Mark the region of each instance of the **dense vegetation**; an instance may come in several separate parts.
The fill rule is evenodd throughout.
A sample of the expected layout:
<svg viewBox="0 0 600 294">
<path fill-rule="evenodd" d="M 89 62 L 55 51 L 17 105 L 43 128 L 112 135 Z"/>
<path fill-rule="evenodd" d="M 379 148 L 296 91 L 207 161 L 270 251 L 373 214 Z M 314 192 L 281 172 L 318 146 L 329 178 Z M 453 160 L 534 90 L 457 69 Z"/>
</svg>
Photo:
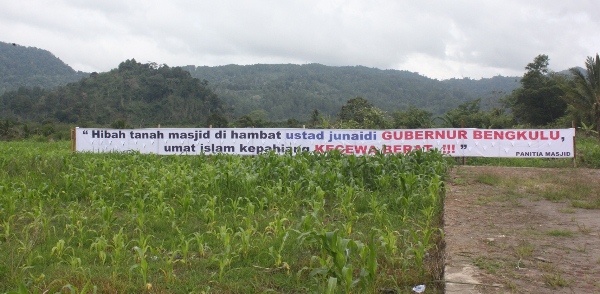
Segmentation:
<svg viewBox="0 0 600 294">
<path fill-rule="evenodd" d="M 49 91 L 38 88 L 24 88 L 6 93 L 0 97 L 0 105 L 7 106 L 0 109 L 0 115 L 7 121 L 42 123 L 47 120 L 65 124 L 75 124 L 79 126 L 94 125 L 102 125 L 107 126 L 117 121 L 126 122 L 137 127 L 150 125 L 155 126 L 161 123 L 203 125 L 211 118 L 220 118 L 223 106 L 220 100 L 207 86 L 206 82 L 191 77 L 189 73 L 179 68 L 171 68 L 154 64 L 141 64 L 132 59 L 121 63 L 118 68 L 106 73 L 92 73 L 89 77 L 62 87 L 54 91 Z"/>
<path fill-rule="evenodd" d="M 269 65 L 182 68 L 127 60 L 108 73 L 96 73 L 53 90 L 41 85 L 8 91 L 0 97 L 0 140 L 34 139 L 16 142 L 0 142 L 0 252 L 6 259 L 0 265 L 0 290 L 33 293 L 57 292 L 86 293 L 94 291 L 120 293 L 149 292 L 213 292 L 217 293 L 296 292 L 340 293 L 359 292 L 407 292 L 416 284 L 427 284 L 428 292 L 440 291 L 443 231 L 439 230 L 444 193 L 444 180 L 450 161 L 434 151 L 391 155 L 343 156 L 338 153 L 283 155 L 268 153 L 253 157 L 225 155 L 205 156 L 166 156 L 115 153 L 105 154 L 69 153 L 67 142 L 32 142 L 67 138 L 71 126 L 133 127 L 162 126 L 270 127 L 367 128 L 477 127 L 482 128 L 569 127 L 574 119 L 580 127 L 577 140 L 577 164 L 588 167 L 600 167 L 600 150 L 595 123 L 600 121 L 600 58 L 588 58 L 584 72 L 573 69 L 570 76 L 550 72 L 548 56 L 540 55 L 525 68 L 529 71 L 517 82 L 500 77 L 477 81 L 466 79 L 437 82 L 412 73 L 353 67 L 332 68 L 319 65 Z M 492 159 L 472 158 L 469 163 L 538 166 L 571 166 L 570 159 Z M 485 83 L 505 84 L 500 89 Z M 480 90 L 464 90 L 477 84 Z"/>
<path fill-rule="evenodd" d="M 443 182 L 449 166 L 440 153 L 419 151 L 405 155 L 346 156 L 338 153 L 285 155 L 263 154 L 255 157 L 226 155 L 208 156 L 166 156 L 113 153 L 107 154 L 69 153 L 67 143 L 1 142 L 0 150 L 0 253 L 5 259 L 0 265 L 0 290 L 22 289 L 18 293 L 53 293 L 60 290 L 71 293 L 91 293 L 94 286 L 100 293 L 140 293 L 144 291 L 162 293 L 261 293 L 267 291 L 286 293 L 374 293 L 380 291 L 405 292 L 415 285 L 427 283 L 428 293 L 439 287 L 442 269 L 440 220 L 445 189 Z"/>
<path fill-rule="evenodd" d="M 37 87 L 51 89 L 76 81 L 90 74 L 81 72 L 77 72 L 57 58 L 48 51 L 32 47 L 25 47 L 17 44 L 0 42 L 0 95 L 8 91 L 16 90 L 21 87 L 32 88 Z"/>
<path fill-rule="evenodd" d="M 498 99 L 509 93 L 518 86 L 518 78 L 498 76 L 490 79 L 473 80 L 469 78 L 440 81 L 428 78 L 412 72 L 393 70 L 382 70 L 358 66 L 350 67 L 333 67 L 317 64 L 295 65 L 259 65 L 232 65 L 213 67 L 201 67 L 189 66 L 183 67 L 195 77 L 207 80 L 210 86 L 232 109 L 232 114 L 237 117 L 259 110 L 265 111 L 270 120 L 284 120 L 290 118 L 301 120 L 307 120 L 311 111 L 316 109 L 325 115 L 334 116 L 348 99 L 359 96 L 363 97 L 379 108 L 391 111 L 398 110 L 405 110 L 411 107 L 425 109 L 436 115 L 440 115 L 462 103 L 482 98 L 487 109 L 497 105 Z"/>
<path fill-rule="evenodd" d="M 68 138 L 69 127 L 111 127 L 115 128 L 169 126 L 188 127 L 280 127 L 343 128 L 414 128 L 437 127 L 515 128 L 570 127 L 573 120 L 583 131 L 598 134 L 600 115 L 599 99 L 600 95 L 600 61 L 591 57 L 586 60 L 586 69 L 574 68 L 565 74 L 550 71 L 550 57 L 541 54 L 525 67 L 527 71 L 522 78 L 497 77 L 479 80 L 457 79 L 438 81 L 405 71 L 383 70 L 361 67 L 330 67 L 317 64 L 297 65 L 265 65 L 204 67 L 188 66 L 182 68 L 152 63 L 142 64 L 132 59 L 122 62 L 117 68 L 105 73 L 93 73 L 86 77 L 53 90 L 39 87 L 21 87 L 0 96 L 0 139 L 7 140 L 32 137 L 59 139 Z M 49 73 L 74 72 L 52 55 L 52 63 L 63 64 Z M 28 52 L 38 50 L 3 44 L 11 50 Z M 18 73 L 32 61 L 21 56 Z M 35 76 L 37 68 L 29 66 L 30 75 Z M 2 68 L 14 67 L 11 62 L 3 62 Z"/>
<path fill-rule="evenodd" d="M 239 119 L 236 125 L 251 126 L 299 126 L 308 121 L 316 110 L 323 118 L 335 118 L 340 108 L 350 98 L 363 97 L 376 107 L 390 111 L 420 108 L 437 116 L 464 103 L 480 98 L 482 109 L 497 107 L 499 99 L 518 85 L 517 78 L 496 77 L 482 80 L 458 79 L 438 81 L 405 71 L 381 70 L 363 67 L 330 67 L 317 64 L 301 65 L 264 65 L 208 67 L 187 66 L 180 68 L 153 63 L 141 64 L 133 60 L 127 60 L 109 72 L 88 74 L 78 73 L 48 52 L 40 49 L 2 43 L 3 57 L 0 64 L 7 92 L 0 97 L 0 116 L 4 129 L 13 128 L 13 137 L 47 134 L 50 128 L 61 129 L 60 124 L 83 126 L 108 126 L 119 121 L 133 127 L 162 125 L 193 126 L 225 126 Z M 58 84 L 29 83 L 25 80 L 41 78 L 54 81 L 67 75 L 72 78 Z M 191 79 L 184 72 L 189 71 L 198 81 Z"/>
</svg>

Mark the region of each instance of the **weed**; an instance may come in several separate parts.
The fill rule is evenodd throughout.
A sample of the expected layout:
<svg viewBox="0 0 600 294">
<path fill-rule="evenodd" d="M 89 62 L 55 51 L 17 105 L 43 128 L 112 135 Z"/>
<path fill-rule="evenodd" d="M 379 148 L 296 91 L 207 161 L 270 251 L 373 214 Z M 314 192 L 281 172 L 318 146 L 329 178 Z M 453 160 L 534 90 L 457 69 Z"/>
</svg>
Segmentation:
<svg viewBox="0 0 600 294">
<path fill-rule="evenodd" d="M 559 211 L 566 214 L 574 214 L 576 211 L 572 208 L 559 208 Z"/>
<path fill-rule="evenodd" d="M 500 184 L 501 182 L 501 178 L 498 176 L 493 174 L 485 173 L 477 176 L 476 179 L 477 182 L 482 183 L 487 185 L 496 186 Z"/>
<path fill-rule="evenodd" d="M 554 229 L 546 232 L 548 235 L 556 237 L 572 237 L 574 234 L 574 232 L 570 230 L 566 230 Z"/>
<path fill-rule="evenodd" d="M 479 268 L 485 270 L 485 271 L 490 274 L 494 274 L 498 272 L 497 271 L 503 267 L 503 263 L 499 261 L 492 259 L 489 258 L 485 256 L 479 256 L 474 259 L 473 260 L 473 264 Z"/>
<path fill-rule="evenodd" d="M 592 232 L 592 228 L 586 227 L 586 225 L 584 224 L 577 223 L 578 231 L 584 234 L 590 234 Z"/>
<path fill-rule="evenodd" d="M 542 277 L 547 285 L 548 285 L 554 289 L 560 288 L 561 287 L 565 287 L 572 283 L 571 282 L 571 281 L 566 280 L 560 273 L 552 273 L 548 274 L 543 274 Z"/>
<path fill-rule="evenodd" d="M 591 209 L 600 209 L 600 199 L 594 199 L 596 200 L 589 201 L 577 200 L 573 200 L 571 201 L 571 205 L 576 208 Z"/>
<path fill-rule="evenodd" d="M 527 258 L 531 257 L 534 251 L 534 245 L 530 243 L 525 242 L 523 243 L 522 243 L 518 246 L 515 249 L 516 254 L 519 259 Z"/>
</svg>

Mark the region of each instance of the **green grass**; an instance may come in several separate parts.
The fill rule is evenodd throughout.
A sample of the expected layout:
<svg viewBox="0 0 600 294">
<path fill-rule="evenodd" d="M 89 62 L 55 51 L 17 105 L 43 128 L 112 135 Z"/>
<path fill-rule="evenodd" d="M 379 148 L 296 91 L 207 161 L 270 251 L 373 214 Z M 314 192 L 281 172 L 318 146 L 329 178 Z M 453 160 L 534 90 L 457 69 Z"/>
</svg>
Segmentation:
<svg viewBox="0 0 600 294">
<path fill-rule="evenodd" d="M 495 186 L 500 184 L 501 182 L 501 177 L 496 175 L 484 173 L 477 176 L 476 179 L 477 182 L 482 183 L 488 185 Z"/>
<path fill-rule="evenodd" d="M 587 209 L 600 209 L 600 198 L 597 198 L 591 201 L 585 201 L 575 200 L 571 201 L 571 204 L 573 207 Z"/>
<path fill-rule="evenodd" d="M 574 165 L 572 158 L 498 158 L 476 157 L 466 157 L 466 165 L 481 166 L 501 166 L 524 167 L 564 168 L 573 167 Z M 577 167 L 594 168 L 600 168 L 600 144 L 597 137 L 587 137 L 577 135 L 576 140 Z M 457 158 L 455 162 L 462 165 L 462 161 Z"/>
<path fill-rule="evenodd" d="M 574 234 L 574 232 L 570 230 L 565 230 L 553 229 L 555 230 L 551 230 L 547 231 L 547 234 L 551 236 L 558 237 L 572 237 Z"/>
<path fill-rule="evenodd" d="M 267 154 L 251 157 L 226 155 L 204 156 L 166 156 L 114 153 L 104 154 L 70 153 L 68 142 L 45 143 L 13 142 L 0 144 L 0 254 L 4 257 L 0 267 L 0 290 L 5 291 L 23 289 L 31 293 L 50 291 L 81 292 L 97 287 L 98 292 L 129 293 L 149 292 L 164 293 L 188 293 L 325 292 L 334 288 L 339 292 L 375 292 L 381 288 L 409 291 L 412 286 L 441 278 L 427 257 L 437 250 L 442 238 L 440 227 L 445 180 L 449 166 L 439 153 L 418 151 L 407 155 L 344 156 L 338 153 L 286 155 Z"/>
<path fill-rule="evenodd" d="M 499 260 L 490 258 L 485 256 L 479 256 L 473 259 L 473 264 L 479 268 L 486 271 L 489 274 L 495 274 L 500 270 L 504 268 L 504 262 Z"/>
<path fill-rule="evenodd" d="M 554 289 L 556 289 L 569 286 L 572 282 L 567 280 L 559 273 L 546 273 L 548 274 L 543 274 L 542 277 L 543 278 L 547 285 Z"/>
<path fill-rule="evenodd" d="M 516 256 L 521 259 L 522 258 L 527 258 L 531 257 L 534 251 L 534 245 L 530 243 L 526 242 L 522 242 L 522 243 L 515 247 Z"/>
</svg>

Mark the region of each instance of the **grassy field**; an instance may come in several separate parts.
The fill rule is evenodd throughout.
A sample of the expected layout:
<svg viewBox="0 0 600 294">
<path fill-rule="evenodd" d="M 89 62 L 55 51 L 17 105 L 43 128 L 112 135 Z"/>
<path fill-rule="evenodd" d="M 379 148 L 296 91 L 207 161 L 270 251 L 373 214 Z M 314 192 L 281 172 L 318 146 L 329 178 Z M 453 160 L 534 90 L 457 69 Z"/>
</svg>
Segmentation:
<svg viewBox="0 0 600 294">
<path fill-rule="evenodd" d="M 443 234 L 440 229 L 445 191 L 444 181 L 450 165 L 438 152 L 418 152 L 407 155 L 344 156 L 337 153 L 286 155 L 266 154 L 254 157 L 222 155 L 210 156 L 161 156 L 135 154 L 103 154 L 69 153 L 69 143 L 1 142 L 0 147 L 0 252 L 4 260 L 0 264 L 0 292 L 41 293 L 60 291 L 67 293 L 131 293 L 135 292 L 166 293 L 348 293 L 406 292 L 416 285 L 427 284 L 427 293 L 441 292 L 441 251 Z"/>
<path fill-rule="evenodd" d="M 524 167 L 572 167 L 574 166 L 572 157 L 563 159 L 559 158 L 495 158 L 471 157 L 466 159 L 466 165 L 485 166 L 501 166 Z M 597 137 L 583 136 L 576 136 L 576 155 L 577 167 L 600 168 L 600 145 Z M 456 162 L 462 165 L 462 159 L 457 158 Z"/>
</svg>

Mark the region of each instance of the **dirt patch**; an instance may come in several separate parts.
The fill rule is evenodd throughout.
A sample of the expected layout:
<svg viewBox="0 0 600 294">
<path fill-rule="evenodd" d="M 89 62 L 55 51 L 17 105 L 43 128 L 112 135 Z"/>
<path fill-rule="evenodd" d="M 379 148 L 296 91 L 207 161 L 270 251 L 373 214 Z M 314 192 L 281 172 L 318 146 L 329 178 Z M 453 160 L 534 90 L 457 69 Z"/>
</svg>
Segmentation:
<svg viewBox="0 0 600 294">
<path fill-rule="evenodd" d="M 600 170 L 580 169 L 561 169 L 459 166 L 454 169 L 447 187 L 444 216 L 445 220 L 446 260 L 445 277 L 447 293 L 600 293 L 600 210 L 596 209 L 600 192 Z M 594 207 L 587 209 L 577 207 Z"/>
</svg>

